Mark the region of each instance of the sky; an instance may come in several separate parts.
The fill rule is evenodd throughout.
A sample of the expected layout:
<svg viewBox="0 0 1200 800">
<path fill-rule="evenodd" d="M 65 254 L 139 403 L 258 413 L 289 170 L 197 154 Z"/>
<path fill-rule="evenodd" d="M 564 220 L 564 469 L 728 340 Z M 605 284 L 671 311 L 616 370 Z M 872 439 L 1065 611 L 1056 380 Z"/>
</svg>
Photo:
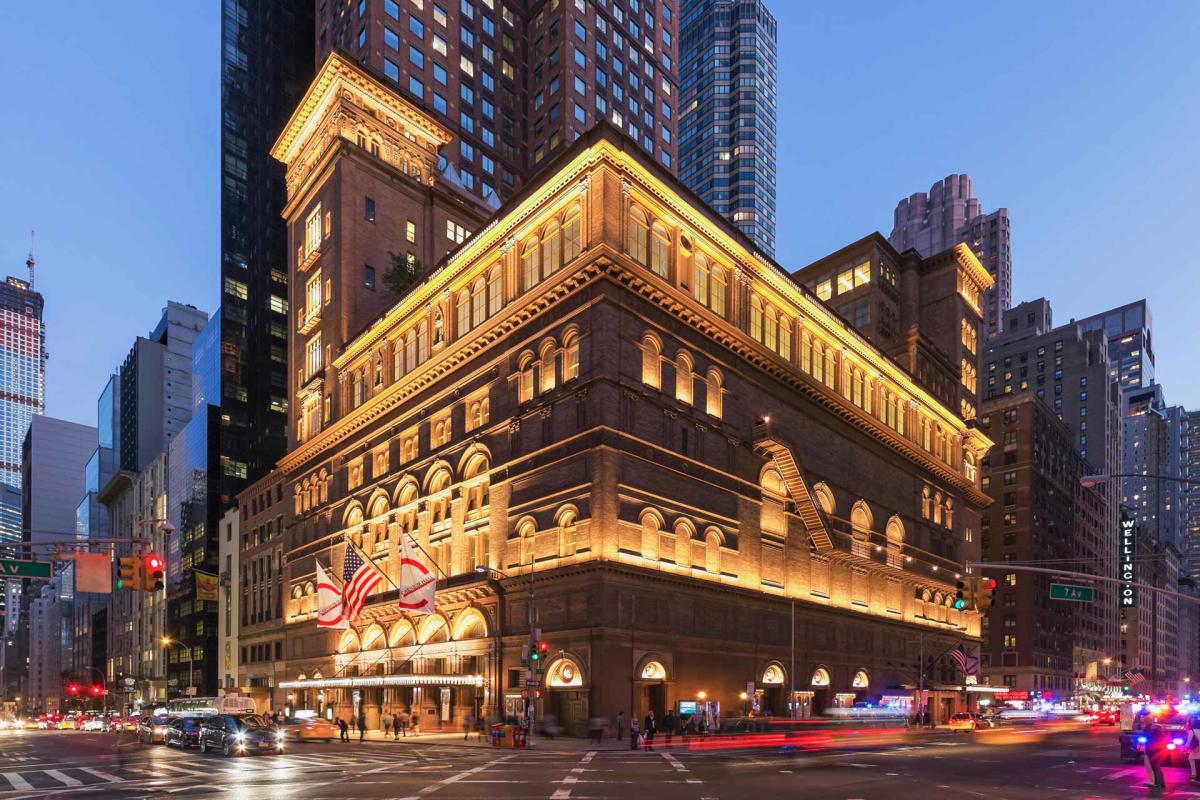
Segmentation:
<svg viewBox="0 0 1200 800">
<path fill-rule="evenodd" d="M 1200 26 L 1200 3 L 1183 0 L 1137 4 L 1102 2 L 915 3 L 766 0 L 779 21 L 778 261 L 796 269 L 874 230 L 889 233 L 895 202 L 952 173 L 967 172 L 986 211 L 1007 206 L 1012 217 L 1014 302 L 1047 296 L 1060 323 L 1146 296 L 1153 314 L 1158 376 L 1169 402 L 1200 407 L 1200 379 L 1190 322 L 1200 296 L 1200 258 L 1192 241 L 1200 226 L 1200 65 L 1193 39 Z M 37 289 L 46 296 L 48 414 L 94 425 L 96 396 L 137 335 L 146 335 L 169 298 L 212 312 L 219 298 L 219 2 L 65 2 L 0 4 L 0 66 L 10 80 L 0 134 L 0 273 L 24 276 L 30 229 L 36 229 Z"/>
</svg>

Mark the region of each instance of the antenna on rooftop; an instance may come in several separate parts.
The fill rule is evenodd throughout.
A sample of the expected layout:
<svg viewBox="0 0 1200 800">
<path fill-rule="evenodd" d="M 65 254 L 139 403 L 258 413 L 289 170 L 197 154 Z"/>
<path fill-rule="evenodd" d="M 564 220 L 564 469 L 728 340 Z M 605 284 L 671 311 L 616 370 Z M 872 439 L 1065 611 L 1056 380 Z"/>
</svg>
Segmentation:
<svg viewBox="0 0 1200 800">
<path fill-rule="evenodd" d="M 26 263 L 29 275 L 29 283 L 30 289 L 34 289 L 34 279 L 36 262 L 34 256 L 35 231 L 31 229 L 31 241 L 29 254 Z"/>
</svg>

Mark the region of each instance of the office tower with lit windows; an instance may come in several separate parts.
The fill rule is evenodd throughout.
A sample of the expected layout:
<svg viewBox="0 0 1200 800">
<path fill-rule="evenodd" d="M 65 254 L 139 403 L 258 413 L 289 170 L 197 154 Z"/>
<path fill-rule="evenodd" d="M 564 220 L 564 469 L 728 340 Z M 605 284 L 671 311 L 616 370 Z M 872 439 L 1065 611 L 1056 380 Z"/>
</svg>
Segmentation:
<svg viewBox="0 0 1200 800">
<path fill-rule="evenodd" d="M 442 177 L 496 207 L 581 134 L 602 119 L 610 121 L 668 169 L 676 169 L 679 93 L 676 38 L 678 27 L 676 0 L 563 0 L 557 2 L 474 0 L 319 0 L 316 21 L 316 57 L 319 64 L 335 49 L 387 79 L 406 100 L 415 103 L 453 133 L 454 140 L 440 151 L 439 167 Z"/>
<path fill-rule="evenodd" d="M 776 21 L 762 0 L 682 0 L 680 30 L 680 96 L 679 125 L 680 177 L 685 184 L 753 241 L 758 248 L 773 257 L 775 249 L 778 52 Z"/>
<path fill-rule="evenodd" d="M 269 154 L 270 146 L 299 101 L 313 74 L 313 28 L 314 0 L 223 0 L 221 38 L 221 266 L 220 391 L 208 400 L 220 405 L 219 425 L 209 433 L 218 438 L 222 468 L 219 475 L 221 501 L 228 505 L 245 484 L 266 474 L 285 450 L 287 409 L 287 232 L 281 216 L 286 195 L 282 169 Z"/>
<path fill-rule="evenodd" d="M 1192 411 L 1186 412 L 1183 443 L 1183 477 L 1194 483 L 1188 485 L 1184 496 L 1186 532 L 1184 546 L 1184 572 L 1195 582 L 1200 583 L 1200 411 Z"/>
<path fill-rule="evenodd" d="M 970 177 L 964 174 L 953 174 L 932 185 L 928 193 L 919 192 L 901 200 L 894 211 L 894 225 L 889 239 L 899 252 L 915 248 L 923 257 L 939 252 L 959 242 L 968 244 L 994 278 L 996 284 L 984 295 L 983 310 L 985 333 L 989 338 L 1003 330 L 1004 316 L 1012 304 L 1011 226 L 1007 208 L 1001 208 L 991 212 L 984 212 L 980 201 L 974 197 Z"/>
<path fill-rule="evenodd" d="M 1079 320 L 1079 324 L 1085 331 L 1102 330 L 1108 342 L 1111 376 L 1117 380 L 1122 390 L 1147 387 L 1155 382 L 1155 360 L 1152 337 L 1152 317 L 1146 300 L 1142 299 L 1132 303 Z"/>
</svg>

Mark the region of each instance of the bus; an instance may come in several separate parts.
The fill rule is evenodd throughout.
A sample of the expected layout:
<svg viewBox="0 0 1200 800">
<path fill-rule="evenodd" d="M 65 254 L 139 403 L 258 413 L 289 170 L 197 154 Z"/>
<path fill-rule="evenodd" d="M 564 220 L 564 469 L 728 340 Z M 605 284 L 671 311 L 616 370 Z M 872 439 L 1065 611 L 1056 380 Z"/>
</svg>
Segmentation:
<svg viewBox="0 0 1200 800">
<path fill-rule="evenodd" d="M 168 702 L 167 713 L 172 714 L 206 715 L 221 714 L 250 714 L 255 713 L 256 708 L 253 700 L 244 696 L 231 694 L 218 697 L 202 697 L 180 698 Z"/>
</svg>

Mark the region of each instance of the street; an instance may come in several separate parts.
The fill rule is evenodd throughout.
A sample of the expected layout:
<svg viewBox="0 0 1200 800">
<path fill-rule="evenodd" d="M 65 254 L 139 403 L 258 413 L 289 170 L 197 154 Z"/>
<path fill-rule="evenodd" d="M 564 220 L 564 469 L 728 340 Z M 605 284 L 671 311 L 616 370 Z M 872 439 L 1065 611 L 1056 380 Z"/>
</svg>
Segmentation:
<svg viewBox="0 0 1200 800">
<path fill-rule="evenodd" d="M 1156 794 L 1143 787 L 1143 769 L 1116 761 L 1115 732 L 1109 729 L 1060 733 L 1030 744 L 995 745 L 968 735 L 932 734 L 912 743 L 856 751 L 786 752 L 776 749 L 727 749 L 698 752 L 679 748 L 634 753 L 608 740 L 598 748 L 577 740 L 541 741 L 535 751 L 500 750 L 436 736 L 425 742 L 304 743 L 283 754 L 233 758 L 144 746 L 122 766 L 113 751 L 113 735 L 63 731 L 19 731 L 5 733 L 0 761 L 0 800 L 94 796 L 119 800 L 186 797 L 328 800 L 351 798 L 421 798 L 436 794 L 439 800 L 475 798 L 549 798 L 553 800 L 595 800 L 643 795 L 691 800 L 776 797 L 882 800 L 941 797 L 1034 798 L 1200 798 L 1200 784 L 1189 784 L 1185 768 L 1167 768 L 1168 791 Z"/>
</svg>

